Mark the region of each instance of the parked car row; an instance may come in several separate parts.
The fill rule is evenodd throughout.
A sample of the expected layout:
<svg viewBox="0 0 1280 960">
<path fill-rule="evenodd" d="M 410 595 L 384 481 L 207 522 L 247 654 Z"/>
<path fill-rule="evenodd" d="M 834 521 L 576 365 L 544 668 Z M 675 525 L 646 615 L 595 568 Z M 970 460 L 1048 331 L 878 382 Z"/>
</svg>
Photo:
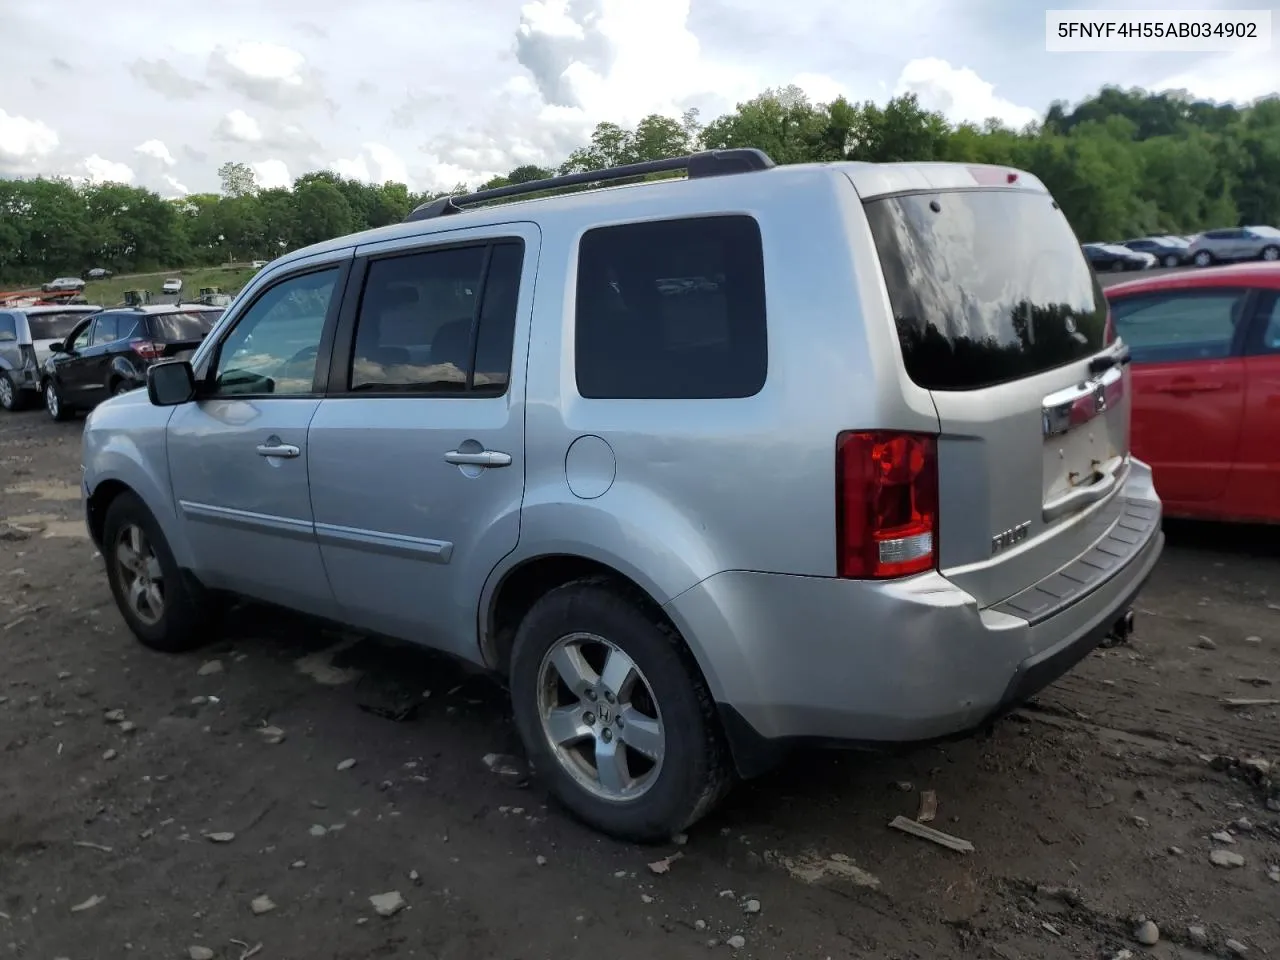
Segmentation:
<svg viewBox="0 0 1280 960">
<path fill-rule="evenodd" d="M 1255 260 L 1271 262 L 1280 261 L 1280 230 L 1269 226 L 1250 226 L 1212 230 L 1191 237 L 1168 235 L 1152 236 L 1116 242 L 1088 243 L 1083 245 L 1084 253 L 1097 271 L 1141 270 L 1156 266 L 1171 268 L 1193 264 L 1201 268 L 1215 264 Z"/>
<path fill-rule="evenodd" d="M 0 408 L 18 411 L 42 395 L 47 412 L 58 421 L 92 408 L 106 398 L 145 385 L 145 369 L 160 359 L 189 356 L 221 315 L 223 309 L 196 305 L 139 306 L 110 309 L 89 305 L 76 307 L 34 307 L 0 311 Z"/>
</svg>

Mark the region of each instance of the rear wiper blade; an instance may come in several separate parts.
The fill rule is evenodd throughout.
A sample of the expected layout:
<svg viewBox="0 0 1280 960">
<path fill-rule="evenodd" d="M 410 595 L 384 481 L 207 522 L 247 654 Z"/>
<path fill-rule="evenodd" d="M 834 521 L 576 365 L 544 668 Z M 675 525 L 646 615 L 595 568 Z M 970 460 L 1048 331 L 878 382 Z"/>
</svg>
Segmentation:
<svg viewBox="0 0 1280 960">
<path fill-rule="evenodd" d="M 1120 350 L 1091 358 L 1089 365 L 1089 372 L 1094 375 L 1099 374 L 1117 365 L 1123 365 L 1131 362 L 1131 354 L 1128 347 L 1124 346 Z"/>
</svg>

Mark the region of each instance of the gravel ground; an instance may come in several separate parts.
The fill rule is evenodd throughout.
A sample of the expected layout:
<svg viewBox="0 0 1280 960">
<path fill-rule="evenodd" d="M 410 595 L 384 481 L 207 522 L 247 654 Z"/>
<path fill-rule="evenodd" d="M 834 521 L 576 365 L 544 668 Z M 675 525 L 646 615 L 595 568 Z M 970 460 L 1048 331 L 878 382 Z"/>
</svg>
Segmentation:
<svg viewBox="0 0 1280 960">
<path fill-rule="evenodd" d="M 516 748 L 502 690 L 434 656 L 341 634 L 253 607 L 237 611 L 222 641 L 196 655 L 171 657 L 144 651 L 124 629 L 81 521 L 77 487 L 80 423 L 54 425 L 39 411 L 0 417 L 0 633 L 7 656 L 0 684 L 0 954 L 36 958 L 508 958 L 690 957 L 1041 958 L 1182 957 L 1274 955 L 1280 948 L 1275 904 L 1280 882 L 1280 812 L 1264 770 L 1280 753 L 1277 707 L 1227 707 L 1223 699 L 1280 697 L 1280 548 L 1266 531 L 1170 525 L 1167 553 L 1141 600 L 1133 642 L 1099 652 L 987 736 L 890 757 L 805 753 L 771 776 L 744 786 L 681 844 L 645 849 L 610 842 L 566 819 L 536 785 L 509 784 L 482 760 Z M 971 841 L 976 851 L 962 854 L 887 828 L 894 816 L 915 817 L 923 789 L 937 794 L 936 827 Z M 404 906 L 382 917 L 371 898 L 397 892 Z M 661 874 L 648 865 L 678 853 Z"/>
</svg>

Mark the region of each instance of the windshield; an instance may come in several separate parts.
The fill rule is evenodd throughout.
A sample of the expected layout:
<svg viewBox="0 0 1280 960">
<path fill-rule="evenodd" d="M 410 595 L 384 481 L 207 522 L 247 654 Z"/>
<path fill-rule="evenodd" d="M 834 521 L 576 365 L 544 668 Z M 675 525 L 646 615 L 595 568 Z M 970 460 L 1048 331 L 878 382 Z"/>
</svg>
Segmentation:
<svg viewBox="0 0 1280 960">
<path fill-rule="evenodd" d="M 866 202 L 865 208 L 881 261 L 907 372 L 914 382 L 930 390 L 971 390 L 1020 379 L 1091 356 L 1105 345 L 1106 300 L 1066 219 L 1047 194 L 1020 190 L 972 190 L 895 196 Z"/>
<path fill-rule="evenodd" d="M 77 324 L 87 316 L 87 311 L 74 312 L 28 314 L 27 319 L 32 341 L 51 340 L 64 340 L 72 331 Z"/>
<path fill-rule="evenodd" d="M 154 337 L 161 341 L 179 342 L 200 340 L 211 330 L 221 311 L 188 312 L 158 315 L 150 317 L 150 326 Z"/>
</svg>

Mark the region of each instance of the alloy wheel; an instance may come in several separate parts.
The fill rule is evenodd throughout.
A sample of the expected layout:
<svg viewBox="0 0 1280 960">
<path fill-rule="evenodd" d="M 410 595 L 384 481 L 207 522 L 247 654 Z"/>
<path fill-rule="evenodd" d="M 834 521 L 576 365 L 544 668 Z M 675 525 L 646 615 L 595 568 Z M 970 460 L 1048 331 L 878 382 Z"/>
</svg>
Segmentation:
<svg viewBox="0 0 1280 960">
<path fill-rule="evenodd" d="M 45 395 L 46 407 L 50 415 L 56 419 L 59 415 L 60 411 L 60 403 L 56 389 L 52 382 L 48 382 L 45 388 Z"/>
<path fill-rule="evenodd" d="M 8 377 L 0 375 L 0 407 L 7 409 L 13 409 L 15 398 L 14 388 Z"/>
<path fill-rule="evenodd" d="M 623 802 L 639 798 L 655 784 L 662 767 L 666 744 L 664 724 L 650 685 L 635 661 L 618 646 L 595 634 L 572 633 L 558 639 L 542 658 L 538 674 L 537 705 L 543 733 L 557 762 L 584 790 L 606 801 Z"/>
<path fill-rule="evenodd" d="M 144 530 L 136 524 L 127 524 L 121 528 L 117 538 L 114 554 L 122 590 L 131 612 L 141 622 L 149 626 L 158 624 L 164 613 L 163 575 L 159 562 Z"/>
</svg>

